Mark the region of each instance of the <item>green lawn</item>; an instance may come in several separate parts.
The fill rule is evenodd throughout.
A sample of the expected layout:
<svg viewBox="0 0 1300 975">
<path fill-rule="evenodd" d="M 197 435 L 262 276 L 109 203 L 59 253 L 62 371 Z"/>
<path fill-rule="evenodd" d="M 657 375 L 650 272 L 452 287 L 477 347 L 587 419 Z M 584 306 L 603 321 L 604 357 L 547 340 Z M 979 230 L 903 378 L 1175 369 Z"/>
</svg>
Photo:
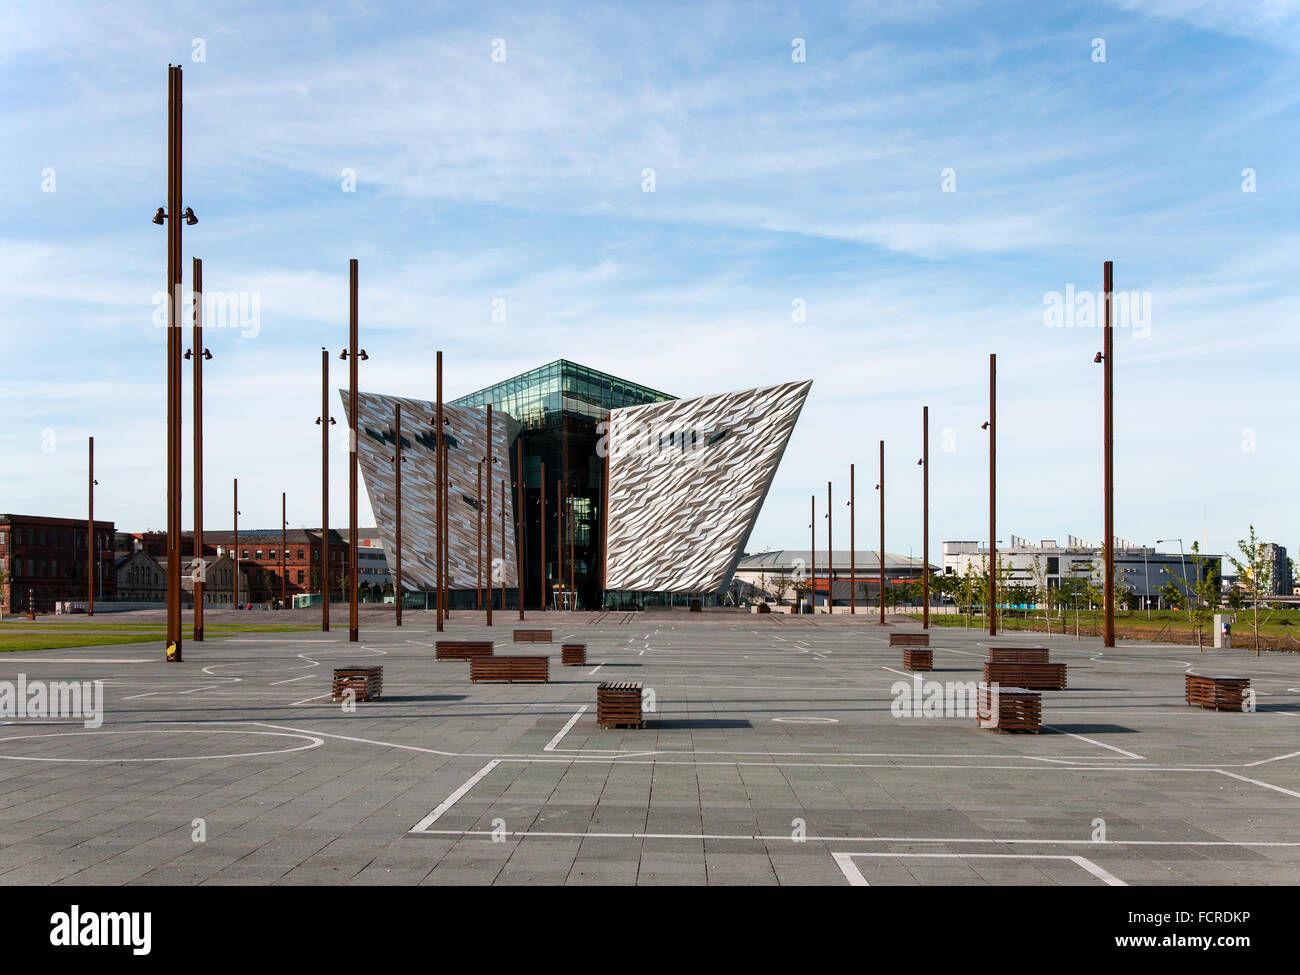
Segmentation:
<svg viewBox="0 0 1300 975">
<path fill-rule="evenodd" d="M 155 643 L 161 647 L 166 635 L 165 626 L 145 624 L 32 623 L 25 621 L 0 623 L 0 652 L 143 643 Z M 205 625 L 205 637 L 218 637 L 240 633 L 297 632 L 311 631 L 313 627 L 240 624 Z M 183 640 L 192 641 L 192 627 L 187 626 L 182 630 Z"/>
<path fill-rule="evenodd" d="M 1122 611 L 1116 613 L 1116 633 L 1121 636 L 1131 633 L 1148 637 L 1157 631 L 1184 634 L 1193 634 L 1194 628 L 1185 611 L 1153 610 L 1148 618 L 1146 611 Z M 1298 641 L 1296 645 L 1300 650 L 1300 609 L 1268 610 L 1260 609 L 1259 616 L 1261 637 Z M 1030 614 L 1027 618 L 1017 613 L 1008 612 L 999 617 L 999 629 L 1045 632 L 1042 616 Z M 1233 646 L 1242 647 L 1253 635 L 1253 612 L 1238 610 L 1236 621 L 1232 625 Z M 1103 624 L 1102 610 L 1089 611 L 1081 610 L 1078 616 L 1079 630 L 1085 635 L 1095 635 Z M 964 627 L 968 624 L 965 616 L 931 614 L 930 625 Z M 1052 632 L 1070 634 L 1075 632 L 1075 613 L 1068 611 L 1064 619 L 1053 617 Z M 972 628 L 987 627 L 986 617 L 976 614 L 969 621 Z M 1204 630 L 1206 642 L 1212 642 L 1212 623 Z M 909 617 L 920 620 L 920 613 L 908 612 Z M 1231 610 L 1221 610 L 1229 615 Z"/>
</svg>

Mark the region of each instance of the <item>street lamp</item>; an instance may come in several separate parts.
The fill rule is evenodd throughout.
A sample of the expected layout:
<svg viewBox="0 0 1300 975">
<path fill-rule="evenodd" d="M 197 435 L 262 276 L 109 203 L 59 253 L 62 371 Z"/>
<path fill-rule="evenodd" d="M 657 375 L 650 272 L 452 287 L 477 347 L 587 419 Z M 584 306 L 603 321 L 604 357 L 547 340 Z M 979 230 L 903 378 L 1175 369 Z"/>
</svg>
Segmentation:
<svg viewBox="0 0 1300 975">
<path fill-rule="evenodd" d="M 1114 538 L 1113 409 L 1113 330 L 1111 326 L 1113 275 L 1113 262 L 1105 261 L 1103 268 L 1104 322 L 1103 333 L 1103 351 L 1097 353 L 1093 362 L 1103 364 L 1103 456 L 1104 555 L 1103 562 L 1104 584 L 1104 618 L 1103 641 L 1106 647 L 1115 647 L 1114 592 L 1115 575 Z"/>
<path fill-rule="evenodd" d="M 997 636 L 996 614 L 997 598 L 996 525 L 996 354 L 989 354 L 989 406 L 988 419 L 980 426 L 989 434 L 989 548 L 988 583 L 989 601 L 989 636 Z"/>
<path fill-rule="evenodd" d="M 321 347 L 322 378 L 322 396 L 321 413 L 316 419 L 316 425 L 321 426 L 321 445 L 322 455 L 321 466 L 322 478 L 320 575 L 322 599 L 322 632 L 328 632 L 330 627 L 329 535 L 329 427 L 337 424 L 335 418 L 329 414 L 329 355 L 326 347 Z"/>
</svg>

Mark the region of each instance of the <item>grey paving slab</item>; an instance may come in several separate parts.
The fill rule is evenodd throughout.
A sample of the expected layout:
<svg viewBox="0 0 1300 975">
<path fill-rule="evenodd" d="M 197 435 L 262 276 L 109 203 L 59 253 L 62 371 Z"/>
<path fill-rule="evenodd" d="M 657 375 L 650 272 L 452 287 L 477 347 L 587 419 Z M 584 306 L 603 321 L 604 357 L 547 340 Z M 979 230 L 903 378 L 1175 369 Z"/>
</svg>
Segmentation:
<svg viewBox="0 0 1300 975">
<path fill-rule="evenodd" d="M 1011 634 L 998 644 L 1046 645 L 1069 667 L 1069 691 L 1044 693 L 1044 735 L 1002 735 L 980 730 L 970 716 L 898 718 L 891 711 L 901 658 L 885 629 L 860 617 L 799 619 L 728 614 L 531 614 L 529 622 L 586 640 L 591 667 L 552 669 L 552 684 L 474 685 L 465 666 L 432 660 L 433 620 L 414 612 L 399 632 L 388 623 L 365 625 L 359 647 L 340 633 L 243 634 L 186 647 L 186 663 L 121 663 L 122 647 L 77 648 L 75 664 L 55 663 L 67 650 L 0 656 L 0 678 L 107 680 L 103 728 L 35 721 L 0 728 L 0 884 L 845 884 L 851 879 L 832 854 L 885 853 L 851 860 L 869 884 L 1079 885 L 1103 882 L 1066 856 L 1082 857 L 1124 883 L 1153 884 L 1300 884 L 1300 657 L 1130 643 L 1101 654 L 1095 640 Z M 1189 664 L 1199 671 L 1250 676 L 1262 706 L 1255 714 L 1202 712 L 1184 706 L 1181 680 Z M 595 685 L 612 676 L 641 680 L 657 694 L 644 730 L 605 730 L 595 726 Z M 386 697 L 348 713 L 324 699 L 333 665 L 362 661 L 384 665 Z M 976 631 L 933 629 L 938 681 L 977 681 L 988 638 Z M 452 638 L 491 638 L 508 647 L 510 623 L 489 628 L 466 612 L 447 623 Z M 206 843 L 190 838 L 195 819 L 205 822 Z M 1099 818 L 1109 842 L 1091 842 Z M 526 652 L 558 654 L 558 643 Z"/>
</svg>

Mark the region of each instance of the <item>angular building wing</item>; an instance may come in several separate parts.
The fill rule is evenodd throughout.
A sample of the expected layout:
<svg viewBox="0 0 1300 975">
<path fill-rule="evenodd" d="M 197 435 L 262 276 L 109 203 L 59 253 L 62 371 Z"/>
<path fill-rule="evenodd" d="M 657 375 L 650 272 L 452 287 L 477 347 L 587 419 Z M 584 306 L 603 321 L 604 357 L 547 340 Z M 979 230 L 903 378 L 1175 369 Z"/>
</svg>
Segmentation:
<svg viewBox="0 0 1300 975">
<path fill-rule="evenodd" d="M 803 381 L 722 394 L 612 410 L 608 435 L 608 492 L 604 589 L 650 592 L 715 593 L 727 585 L 748 539 L 812 383 Z"/>
<path fill-rule="evenodd" d="M 436 589 L 436 536 L 434 403 L 358 391 L 358 462 L 392 572 L 396 537 L 394 408 L 401 407 L 403 448 L 402 513 L 403 528 L 402 567 L 404 588 L 429 591 Z M 480 510 L 478 483 L 479 460 L 486 455 L 486 409 L 443 405 L 448 461 L 448 557 L 449 589 L 472 590 L 479 585 L 479 523 L 490 527 L 493 562 L 484 567 L 484 586 L 514 588 L 518 585 L 514 503 L 509 447 L 517 426 L 509 416 L 494 412 L 490 464 L 484 464 L 484 476 L 492 475 L 491 511 Z M 502 553 L 501 493 L 505 491 L 505 549 Z M 349 401 L 345 390 L 340 390 L 346 415 Z"/>
</svg>

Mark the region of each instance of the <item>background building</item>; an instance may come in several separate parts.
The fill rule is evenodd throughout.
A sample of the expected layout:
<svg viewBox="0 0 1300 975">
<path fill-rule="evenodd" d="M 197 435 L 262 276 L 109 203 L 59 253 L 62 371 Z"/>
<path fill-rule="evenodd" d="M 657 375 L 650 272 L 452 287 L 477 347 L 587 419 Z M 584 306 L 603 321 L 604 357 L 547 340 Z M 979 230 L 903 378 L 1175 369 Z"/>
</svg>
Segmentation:
<svg viewBox="0 0 1300 975">
<path fill-rule="evenodd" d="M 1101 547 L 1069 535 L 1066 544 L 1061 546 L 1056 540 L 1043 540 L 1038 545 L 1013 535 L 1006 546 L 999 544 L 997 555 L 1005 585 L 1036 587 L 1042 584 L 1053 589 L 1090 583 L 1098 587 L 1102 585 L 1103 554 Z M 1118 538 L 1115 550 L 1116 585 L 1131 591 L 1136 607 L 1164 608 L 1161 590 L 1172 582 L 1180 588 L 1196 585 L 1196 561 L 1190 553 L 1160 553 Z M 943 545 L 943 571 L 945 575 L 962 577 L 970 566 L 976 574 L 986 572 L 988 550 L 987 543 L 974 541 L 945 541 Z M 1221 578 L 1222 556 L 1201 554 L 1202 574 Z"/>
<path fill-rule="evenodd" d="M 857 607 L 879 606 L 880 590 L 879 551 L 858 550 L 851 554 L 848 550 L 836 550 L 829 566 L 826 551 L 816 551 L 816 605 L 824 608 L 829 598 L 835 608 L 850 606 L 850 588 Z M 735 579 L 744 583 L 750 599 L 765 598 L 791 604 L 795 598 L 793 583 L 798 578 L 808 578 L 813 565 L 813 553 L 808 550 L 774 550 L 743 556 L 736 567 Z M 921 603 L 922 559 L 885 552 L 885 581 L 895 595 L 886 605 L 894 605 L 896 600 L 916 605 Z M 938 566 L 929 565 L 932 576 L 940 571 Z M 932 592 L 932 604 L 938 601 Z M 785 592 L 778 595 L 784 583 Z"/>
<path fill-rule="evenodd" d="M 567 360 L 561 359 L 451 401 L 456 406 L 483 407 L 489 404 L 513 418 L 523 447 L 524 500 L 521 555 L 527 584 L 526 605 L 553 604 L 561 584 L 568 591 L 572 549 L 573 577 L 580 607 L 600 605 L 600 567 L 603 557 L 600 523 L 604 461 L 597 448 L 603 432 L 597 428 L 614 409 L 675 400 L 674 396 Z M 566 531 L 562 560 L 557 549 L 557 510 L 572 522 L 572 540 Z M 545 575 L 542 579 L 541 520 L 547 518 Z M 546 510 L 542 510 L 541 470 L 544 464 L 546 480 Z M 517 456 L 512 439 L 509 459 L 514 466 Z M 564 567 L 562 581 L 558 573 L 561 561 Z"/>
<path fill-rule="evenodd" d="M 0 514 L 0 574 L 8 580 L 0 589 L 4 613 L 15 613 L 26 610 L 31 592 L 37 612 L 50 612 L 58 601 L 84 601 L 87 597 L 87 520 L 4 514 Z M 96 600 L 112 600 L 116 595 L 116 575 L 114 553 L 114 522 L 97 520 L 94 524 Z"/>
</svg>

